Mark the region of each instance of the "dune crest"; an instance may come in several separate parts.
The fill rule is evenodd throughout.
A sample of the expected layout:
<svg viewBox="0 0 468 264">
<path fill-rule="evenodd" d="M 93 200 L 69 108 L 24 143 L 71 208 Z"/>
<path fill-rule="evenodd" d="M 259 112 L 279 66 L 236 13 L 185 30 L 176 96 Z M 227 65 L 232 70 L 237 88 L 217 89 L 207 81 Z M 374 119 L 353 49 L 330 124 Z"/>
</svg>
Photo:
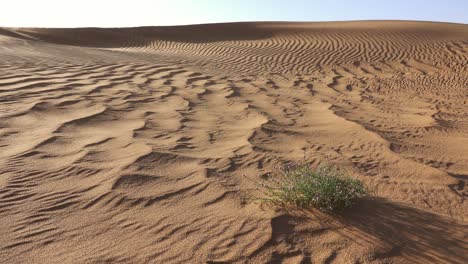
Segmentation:
<svg viewBox="0 0 468 264">
<path fill-rule="evenodd" d="M 463 263 L 468 253 L 467 237 L 468 207 L 466 203 L 468 174 L 468 25 L 398 21 L 358 21 L 319 23 L 235 23 L 171 27 L 54 29 L 0 28 L 0 261 L 7 263 L 143 263 L 220 263 L 224 262 L 345 263 Z M 287 212 L 252 203 L 247 197 L 256 191 L 253 181 L 274 170 L 283 161 L 297 161 L 305 159 L 316 165 L 325 161 L 339 164 L 370 187 L 378 198 L 337 219 L 315 212 Z"/>
</svg>

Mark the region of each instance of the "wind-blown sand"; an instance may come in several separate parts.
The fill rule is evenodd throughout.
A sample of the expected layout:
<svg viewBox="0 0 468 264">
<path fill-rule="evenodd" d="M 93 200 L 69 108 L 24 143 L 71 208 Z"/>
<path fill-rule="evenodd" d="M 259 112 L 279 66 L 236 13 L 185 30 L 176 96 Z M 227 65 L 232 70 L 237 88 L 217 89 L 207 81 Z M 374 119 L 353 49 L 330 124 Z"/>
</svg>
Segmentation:
<svg viewBox="0 0 468 264">
<path fill-rule="evenodd" d="M 323 23 L 245 23 L 117 29 L 0 29 L 0 234 L 0 263 L 229 263 L 466 263 L 468 255 L 468 190 L 468 25 L 422 22 L 364 21 Z M 315 165 L 326 161 L 342 165 L 355 177 L 363 180 L 374 192 L 375 199 L 368 201 L 338 217 L 329 216 L 313 211 L 296 212 L 277 209 L 250 201 L 249 196 L 257 194 L 254 181 L 259 181 L 283 161 L 299 161 L 305 159 Z"/>
</svg>

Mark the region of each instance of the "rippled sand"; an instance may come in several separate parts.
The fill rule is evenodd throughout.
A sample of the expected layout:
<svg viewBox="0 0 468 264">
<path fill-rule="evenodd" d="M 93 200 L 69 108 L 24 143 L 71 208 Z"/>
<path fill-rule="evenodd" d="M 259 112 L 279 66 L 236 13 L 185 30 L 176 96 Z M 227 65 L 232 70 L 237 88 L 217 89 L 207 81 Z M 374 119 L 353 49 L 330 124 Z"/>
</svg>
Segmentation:
<svg viewBox="0 0 468 264">
<path fill-rule="evenodd" d="M 362 22 L 299 23 L 244 23 L 117 29 L 0 29 L 0 233 L 0 262 L 9 263 L 267 263 L 464 263 L 468 255 L 468 208 L 467 204 L 468 160 L 468 25 L 421 22 L 366 21 Z M 376 198 L 338 217 L 327 216 L 314 211 L 285 211 L 252 202 L 248 197 L 258 195 L 254 184 L 284 161 L 299 161 L 305 159 L 315 165 L 327 161 L 341 165 L 371 188 Z"/>
</svg>

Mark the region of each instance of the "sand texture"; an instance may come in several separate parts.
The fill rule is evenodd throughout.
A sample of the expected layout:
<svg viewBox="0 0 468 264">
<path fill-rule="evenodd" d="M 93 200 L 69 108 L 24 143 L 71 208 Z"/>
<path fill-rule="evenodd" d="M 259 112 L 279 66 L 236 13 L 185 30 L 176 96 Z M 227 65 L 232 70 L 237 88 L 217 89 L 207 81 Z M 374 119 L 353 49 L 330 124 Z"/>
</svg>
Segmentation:
<svg viewBox="0 0 468 264">
<path fill-rule="evenodd" d="M 236 23 L 171 27 L 54 29 L 0 28 L 0 263 L 467 263 L 468 255 L 468 31 L 468 25 L 424 22 L 388 21 L 362 21 L 356 22 L 302 23 Z M 326 161 L 342 166 L 372 189 L 374 197 L 340 216 L 331 216 L 312 210 L 283 210 L 253 201 L 250 197 L 258 195 L 255 181 L 276 170 L 281 162 L 304 160 L 316 165 Z"/>
</svg>

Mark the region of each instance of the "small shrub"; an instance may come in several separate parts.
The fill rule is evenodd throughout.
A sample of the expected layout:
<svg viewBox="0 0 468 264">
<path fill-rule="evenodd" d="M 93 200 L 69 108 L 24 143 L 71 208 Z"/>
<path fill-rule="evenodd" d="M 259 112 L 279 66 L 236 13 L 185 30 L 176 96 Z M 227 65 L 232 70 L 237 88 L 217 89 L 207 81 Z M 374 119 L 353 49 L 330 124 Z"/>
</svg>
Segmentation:
<svg viewBox="0 0 468 264">
<path fill-rule="evenodd" d="M 262 200 L 276 204 L 297 206 L 306 208 L 310 207 L 314 207 L 324 211 L 338 211 L 350 207 L 359 199 L 367 196 L 368 192 L 365 186 L 360 180 L 349 178 L 348 174 L 343 170 L 335 166 L 323 165 L 314 170 L 307 165 L 296 165 L 283 168 L 277 178 L 268 180 L 266 184 L 263 184 L 265 197 Z"/>
</svg>

